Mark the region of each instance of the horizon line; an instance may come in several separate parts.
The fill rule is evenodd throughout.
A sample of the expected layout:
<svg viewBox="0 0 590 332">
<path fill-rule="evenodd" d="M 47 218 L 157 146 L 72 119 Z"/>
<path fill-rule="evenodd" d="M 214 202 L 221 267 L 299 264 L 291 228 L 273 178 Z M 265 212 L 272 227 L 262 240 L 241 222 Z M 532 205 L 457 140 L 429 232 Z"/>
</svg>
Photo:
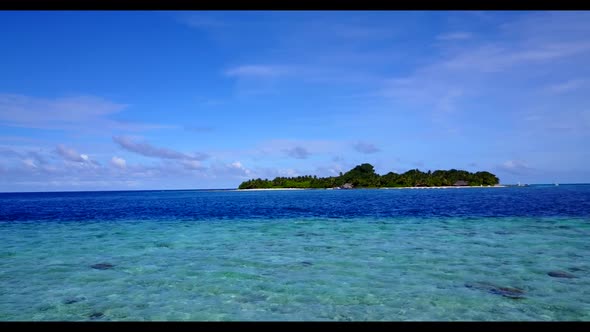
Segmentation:
<svg viewBox="0 0 590 332">
<path fill-rule="evenodd" d="M 136 192 L 159 191 L 222 191 L 237 190 L 240 188 L 237 187 L 233 188 L 204 188 L 182 189 L 141 189 L 119 190 L 70 190 L 48 191 L 0 191 L 0 194 L 8 194 L 31 193 L 66 193 L 109 192 Z M 539 183 L 521 184 L 521 186 L 553 185 L 558 184 L 559 186 L 566 185 L 590 185 L 590 182 L 576 183 L 559 183 L 554 182 L 550 183 Z M 498 184 L 504 186 L 518 186 L 518 182 L 513 184 Z M 304 189 L 326 189 L 324 188 L 301 188 Z M 380 189 L 378 188 L 355 188 L 358 189 Z"/>
</svg>

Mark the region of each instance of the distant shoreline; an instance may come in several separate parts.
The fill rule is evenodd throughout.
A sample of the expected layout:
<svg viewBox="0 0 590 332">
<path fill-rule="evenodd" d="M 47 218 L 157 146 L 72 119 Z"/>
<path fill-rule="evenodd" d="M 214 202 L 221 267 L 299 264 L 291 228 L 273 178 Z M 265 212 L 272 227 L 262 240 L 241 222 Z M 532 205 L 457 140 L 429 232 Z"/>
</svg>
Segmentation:
<svg viewBox="0 0 590 332">
<path fill-rule="evenodd" d="M 397 190 L 402 189 L 447 189 L 451 188 L 455 189 L 462 188 L 504 188 L 509 186 L 503 185 L 495 185 L 493 186 L 443 186 L 421 187 L 390 187 L 368 188 L 356 188 L 350 189 L 328 188 L 264 188 L 242 189 L 235 189 L 235 191 L 272 191 L 295 190 L 347 190 L 370 189 Z"/>
<path fill-rule="evenodd" d="M 338 176 L 321 177 L 308 175 L 293 177 L 276 177 L 272 180 L 257 178 L 244 181 L 239 185 L 237 189 L 270 189 L 274 188 L 337 189 L 370 188 L 427 187 L 433 188 L 437 187 L 442 188 L 460 186 L 491 186 L 500 184 L 499 177 L 487 171 L 479 171 L 474 173 L 463 170 L 452 169 L 423 172 L 417 169 L 413 169 L 401 174 L 391 172 L 381 175 L 375 172 L 374 166 L 368 163 L 362 163 L 345 173 L 339 172 Z"/>
<path fill-rule="evenodd" d="M 239 189 L 233 189 L 236 191 L 263 191 L 290 190 L 308 190 L 317 189 L 315 188 L 259 188 L 245 189 L 241 189 L 237 188 Z M 316 188 L 319 189 L 325 189 L 323 188 Z"/>
<path fill-rule="evenodd" d="M 387 187 L 375 188 L 378 189 L 429 189 L 438 189 L 459 188 L 501 188 L 508 187 L 505 185 L 496 185 L 492 186 L 441 186 L 421 187 Z"/>
</svg>

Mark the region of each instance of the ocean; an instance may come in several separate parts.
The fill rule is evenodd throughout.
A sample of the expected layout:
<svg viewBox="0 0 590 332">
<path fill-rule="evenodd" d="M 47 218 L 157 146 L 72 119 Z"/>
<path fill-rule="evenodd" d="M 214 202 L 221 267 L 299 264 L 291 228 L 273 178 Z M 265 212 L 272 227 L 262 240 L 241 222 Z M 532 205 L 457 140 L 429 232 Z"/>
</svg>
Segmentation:
<svg viewBox="0 0 590 332">
<path fill-rule="evenodd" d="M 0 193 L 0 321 L 539 321 L 590 321 L 590 185 L 562 185 L 495 188 L 397 190 L 331 190 L 261 191 L 207 190 L 32 193 Z"/>
</svg>

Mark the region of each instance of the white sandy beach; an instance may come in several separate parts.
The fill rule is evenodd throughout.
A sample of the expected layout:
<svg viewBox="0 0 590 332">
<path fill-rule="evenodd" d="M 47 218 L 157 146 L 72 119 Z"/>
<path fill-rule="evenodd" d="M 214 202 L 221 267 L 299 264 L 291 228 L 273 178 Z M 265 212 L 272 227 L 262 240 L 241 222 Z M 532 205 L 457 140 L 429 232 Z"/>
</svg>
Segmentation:
<svg viewBox="0 0 590 332">
<path fill-rule="evenodd" d="M 313 188 L 257 188 L 253 189 L 236 189 L 236 191 L 274 191 L 293 190 L 304 190 L 315 189 Z"/>
<path fill-rule="evenodd" d="M 493 186 L 444 186 L 422 187 L 392 187 L 370 188 L 366 189 L 383 189 L 387 190 L 410 189 L 446 189 L 453 188 L 451 189 L 470 188 L 500 188 L 507 187 L 504 185 L 497 185 Z M 322 188 L 258 188 L 256 189 L 234 189 L 237 191 L 273 191 L 296 190 L 323 190 L 321 189 L 328 190 L 351 190 L 349 189 Z M 363 188 L 353 188 L 356 189 L 365 189 Z"/>
<path fill-rule="evenodd" d="M 447 189 L 451 188 L 455 189 L 466 188 L 500 188 L 507 187 L 504 185 L 496 185 L 494 186 L 442 186 L 422 187 L 387 187 L 377 188 L 380 189 Z"/>
</svg>

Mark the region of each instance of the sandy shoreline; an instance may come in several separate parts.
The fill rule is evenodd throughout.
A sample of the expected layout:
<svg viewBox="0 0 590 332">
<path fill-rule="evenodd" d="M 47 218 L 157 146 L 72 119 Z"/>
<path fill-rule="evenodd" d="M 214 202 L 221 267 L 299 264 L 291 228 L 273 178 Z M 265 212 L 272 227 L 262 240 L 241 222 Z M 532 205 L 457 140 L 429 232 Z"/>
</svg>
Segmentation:
<svg viewBox="0 0 590 332">
<path fill-rule="evenodd" d="M 273 191 L 292 190 L 307 190 L 316 189 L 314 188 L 258 188 L 254 189 L 235 189 L 235 191 Z M 323 188 L 318 188 L 321 189 Z"/>
<path fill-rule="evenodd" d="M 503 188 L 507 186 L 503 185 L 496 185 L 494 186 L 453 186 L 419 187 L 392 187 L 370 188 L 366 188 L 369 189 L 398 190 L 399 189 L 446 189 L 453 188 L 451 189 L 472 188 Z M 324 188 L 258 188 L 256 189 L 235 189 L 235 191 L 272 191 L 295 190 L 352 190 L 350 189 L 346 189 Z"/>
<path fill-rule="evenodd" d="M 467 188 L 503 188 L 507 186 L 503 185 L 496 185 L 494 186 L 443 186 L 423 187 L 388 187 L 376 188 L 379 189 L 447 189 L 452 188 L 456 189 Z"/>
</svg>

